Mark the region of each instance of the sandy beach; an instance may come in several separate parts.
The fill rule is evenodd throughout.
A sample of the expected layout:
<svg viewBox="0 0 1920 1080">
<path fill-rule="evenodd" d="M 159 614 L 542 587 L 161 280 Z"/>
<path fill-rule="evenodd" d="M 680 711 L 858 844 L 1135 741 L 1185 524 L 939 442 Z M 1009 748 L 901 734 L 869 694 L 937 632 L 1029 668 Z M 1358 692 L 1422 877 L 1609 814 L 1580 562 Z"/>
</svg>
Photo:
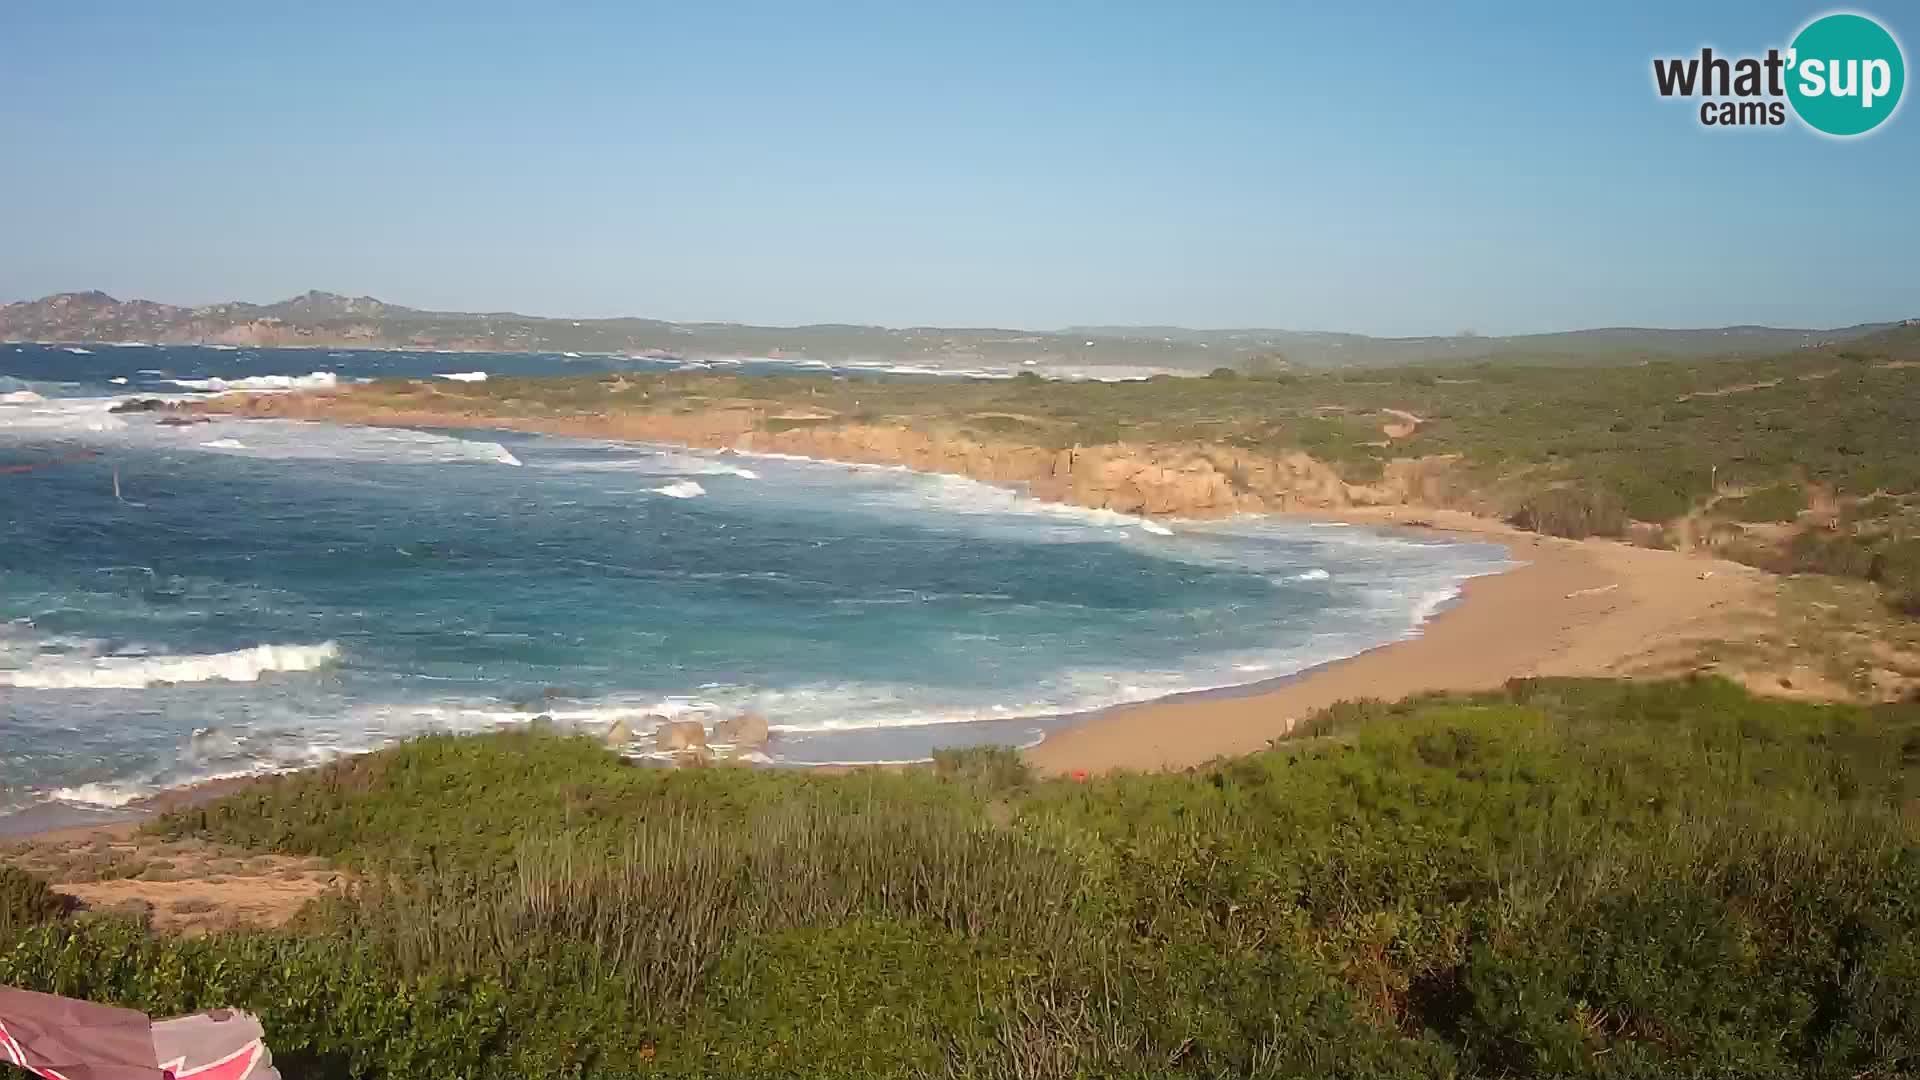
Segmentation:
<svg viewBox="0 0 1920 1080">
<path fill-rule="evenodd" d="M 1502 574 L 1469 581 L 1456 601 L 1407 639 L 1270 684 L 1180 696 L 1092 713 L 1026 752 L 1031 764 L 1050 773 L 1186 768 L 1225 755 L 1256 751 L 1289 732 L 1298 720 L 1339 701 L 1366 698 L 1393 700 L 1426 691 L 1487 689 L 1529 675 L 1617 675 L 1688 663 L 1696 643 L 1739 634 L 1729 626 L 1765 607 L 1773 576 L 1743 564 L 1601 539 L 1565 541 L 1464 512 L 1403 503 L 1305 511 L 1297 516 L 1362 525 L 1426 529 L 1435 535 L 1503 543 L 1519 566 Z M 230 395 L 193 405 L 195 411 L 404 427 L 485 427 L 711 448 L 735 445 L 750 426 L 745 414 L 526 416 L 399 409 L 344 393 Z M 930 466 L 890 445 L 852 446 L 829 441 L 797 448 L 823 460 L 888 462 L 1028 489 L 965 456 Z M 1058 493 L 1033 493 L 1047 502 Z"/>
<path fill-rule="evenodd" d="M 1427 691 L 1491 689 L 1513 678 L 1537 675 L 1613 675 L 1690 669 L 1698 642 L 1738 636 L 1742 617 L 1765 612 L 1773 576 L 1742 564 L 1598 539 L 1570 541 L 1528 532 L 1468 513 L 1404 504 L 1309 511 L 1298 516 L 1353 524 L 1423 530 L 1436 536 L 1496 542 L 1508 548 L 1516 568 L 1467 582 L 1460 596 L 1409 638 L 1270 683 L 1191 694 L 1061 718 L 1068 723 L 1025 754 L 1044 773 L 1066 773 L 1187 768 L 1222 756 L 1259 751 L 1315 711 L 1347 699 L 1393 700 Z M 389 427 L 488 427 L 706 447 L 731 445 L 740 435 L 737 416 L 720 425 L 699 415 L 672 429 L 629 428 L 621 417 L 542 419 L 364 409 L 340 394 L 236 395 L 196 404 L 192 410 Z M 87 824 L 86 816 L 45 811 L 0 821 L 0 834 L 22 835 Z M 142 805 L 115 819 L 150 813 L 157 806 Z"/>
<path fill-rule="evenodd" d="M 1736 635 L 1741 616 L 1759 610 L 1771 593 L 1770 575 L 1741 565 L 1601 540 L 1567 541 L 1525 532 L 1463 513 L 1401 506 L 1314 513 L 1316 519 L 1425 531 L 1437 537 L 1498 542 L 1507 547 L 1516 568 L 1467 582 L 1460 596 L 1408 639 L 1271 683 L 1192 694 L 1061 719 L 1068 724 L 1025 753 L 1039 771 L 1053 775 L 1189 768 L 1223 756 L 1259 751 L 1313 712 L 1343 700 L 1370 698 L 1391 700 L 1426 691 L 1491 689 L 1514 677 L 1543 674 L 1593 675 L 1682 670 L 1691 665 L 1696 642 Z M 234 923 L 274 926 L 339 881 L 324 865 L 153 837 L 137 829 L 143 818 L 228 793 L 249 783 L 244 777 L 169 791 L 109 814 L 50 805 L 0 819 L 0 846 L 92 907 L 140 906 L 167 927 L 193 933 Z M 139 862 L 164 867 L 158 880 L 130 879 L 100 869 Z"/>
<path fill-rule="evenodd" d="M 1619 675 L 1690 659 L 1694 644 L 1719 637 L 1766 601 L 1771 575 L 1740 564 L 1596 539 L 1575 541 L 1542 536 L 1462 513 L 1397 507 L 1353 510 L 1317 516 L 1359 524 L 1398 525 L 1418 520 L 1438 534 L 1465 534 L 1506 544 L 1521 567 L 1467 582 L 1461 596 L 1411 637 L 1268 686 L 1233 693 L 1188 695 L 1109 710 L 1050 737 L 1026 754 L 1030 762 L 1047 773 L 1174 769 L 1198 765 L 1217 757 L 1258 751 L 1316 711 L 1343 700 L 1396 699 L 1425 691 L 1494 689 L 1512 678 L 1540 675 Z"/>
</svg>

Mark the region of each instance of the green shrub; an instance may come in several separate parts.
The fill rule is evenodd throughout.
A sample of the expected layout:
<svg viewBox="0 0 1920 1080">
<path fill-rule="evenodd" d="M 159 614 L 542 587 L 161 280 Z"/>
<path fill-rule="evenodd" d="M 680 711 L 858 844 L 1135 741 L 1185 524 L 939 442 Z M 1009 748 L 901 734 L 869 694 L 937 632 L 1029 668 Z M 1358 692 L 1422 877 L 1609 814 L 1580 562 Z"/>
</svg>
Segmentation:
<svg viewBox="0 0 1920 1080">
<path fill-rule="evenodd" d="M 936 750 L 933 755 L 934 772 L 942 778 L 966 784 L 989 794 L 1003 793 L 1026 787 L 1032 779 L 1031 770 L 1019 753 L 1008 747 L 987 746 Z"/>
<path fill-rule="evenodd" d="M 71 908 L 72 898 L 56 892 L 44 880 L 16 867 L 0 864 L 0 934 L 4 934 L 59 917 Z"/>
<path fill-rule="evenodd" d="M 1714 508 L 1742 522 L 1792 522 L 1808 507 L 1805 489 L 1798 484 L 1784 483 L 1762 489 L 1744 496 L 1721 499 Z"/>
<path fill-rule="evenodd" d="M 1625 532 L 1629 519 L 1618 501 L 1607 493 L 1562 487 L 1544 490 L 1527 497 L 1509 520 L 1517 527 L 1554 536 L 1578 539 L 1594 536 L 1619 536 Z"/>
<path fill-rule="evenodd" d="M 164 820 L 160 829 L 347 858 L 363 868 L 353 892 L 310 908 L 286 930 L 168 938 L 116 920 L 62 921 L 0 936 L 0 981 L 172 1013 L 223 1004 L 257 1010 L 289 1075 L 320 1077 L 694 1076 L 1895 1076 L 1911 1074 L 1920 1040 L 1920 840 L 1906 809 L 1920 796 L 1920 705 L 1867 708 L 1758 699 L 1711 678 L 1656 683 L 1534 678 L 1497 692 L 1344 705 L 1307 720 L 1270 750 L 1182 773 L 1058 780 L 1027 775 L 1009 750 L 959 751 L 934 767 L 828 775 L 748 769 L 669 771 L 630 767 L 588 740 L 522 734 L 426 738 L 324 770 L 287 777 Z"/>
<path fill-rule="evenodd" d="M 1887 542 L 1876 553 L 1870 576 L 1884 588 L 1892 606 L 1904 614 L 1920 617 L 1920 537 Z"/>
<path fill-rule="evenodd" d="M 1811 528 L 1795 533 L 1774 565 L 1765 567 L 1784 573 L 1816 573 L 1840 576 L 1867 578 L 1872 575 L 1876 561 L 1873 543 L 1856 535 Z"/>
</svg>

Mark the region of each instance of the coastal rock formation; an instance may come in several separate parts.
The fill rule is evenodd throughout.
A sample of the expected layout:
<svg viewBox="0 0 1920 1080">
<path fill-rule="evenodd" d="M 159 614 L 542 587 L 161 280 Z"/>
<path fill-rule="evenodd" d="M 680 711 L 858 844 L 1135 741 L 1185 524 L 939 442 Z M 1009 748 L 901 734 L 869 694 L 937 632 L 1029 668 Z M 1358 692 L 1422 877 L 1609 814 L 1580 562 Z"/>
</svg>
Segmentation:
<svg viewBox="0 0 1920 1080">
<path fill-rule="evenodd" d="M 704 726 L 698 721 L 675 721 L 669 720 L 662 723 L 655 731 L 655 746 L 658 751 L 673 753 L 689 752 L 702 753 L 707 752 L 707 740 Z"/>
<path fill-rule="evenodd" d="M 744 713 L 738 716 L 722 720 L 715 724 L 713 733 L 716 740 L 731 745 L 735 754 L 758 750 L 766 745 L 770 737 L 769 725 L 765 717 L 752 713 Z"/>
<path fill-rule="evenodd" d="M 1367 505 L 1460 506 L 1467 495 L 1457 455 L 1393 459 L 1371 483 L 1347 482 L 1334 467 L 1301 451 L 1266 453 L 1211 443 L 1152 444 L 1119 442 L 1093 446 L 1050 447 L 983 438 L 955 429 L 840 421 L 824 415 L 768 412 L 749 403 L 723 402 L 692 412 L 612 410 L 603 413 L 521 414 L 512 405 L 398 404 L 362 387 L 333 392 L 233 395 L 187 406 L 193 410 L 262 417 L 322 419 L 390 426 L 487 426 L 555 434 L 673 443 L 702 448 L 786 454 L 858 464 L 890 465 L 963 476 L 993 484 L 1021 488 L 1038 499 L 1141 516 L 1217 517 L 1240 513 L 1328 510 Z"/>
</svg>

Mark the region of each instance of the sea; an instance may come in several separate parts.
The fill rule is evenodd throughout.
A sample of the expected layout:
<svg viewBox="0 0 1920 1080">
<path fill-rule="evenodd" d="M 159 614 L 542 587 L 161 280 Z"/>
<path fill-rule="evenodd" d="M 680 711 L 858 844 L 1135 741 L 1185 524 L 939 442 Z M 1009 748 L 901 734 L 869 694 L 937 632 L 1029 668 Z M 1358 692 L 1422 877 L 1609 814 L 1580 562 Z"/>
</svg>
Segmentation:
<svg viewBox="0 0 1920 1080">
<path fill-rule="evenodd" d="M 478 378 L 715 366 L 678 358 L 200 347 L 0 344 L 0 815 L 45 807 L 110 810 L 174 785 L 313 765 L 427 731 L 484 732 L 546 716 L 592 735 L 657 716 L 712 721 L 750 710 L 768 718 L 773 738 L 752 760 L 791 765 L 916 761 L 943 747 L 1032 744 L 1079 713 L 1168 695 L 1279 679 L 1413 634 L 1470 579 L 1508 566 L 1502 547 L 1338 524 L 1271 518 L 1165 522 L 1049 504 L 966 479 L 808 460 L 479 430 L 405 430 L 235 418 L 182 426 L 110 408 L 125 399 L 326 386 L 379 377 Z M 805 371 L 830 379 L 998 378 L 1011 373 L 765 359 L 717 364 L 747 376 Z"/>
</svg>

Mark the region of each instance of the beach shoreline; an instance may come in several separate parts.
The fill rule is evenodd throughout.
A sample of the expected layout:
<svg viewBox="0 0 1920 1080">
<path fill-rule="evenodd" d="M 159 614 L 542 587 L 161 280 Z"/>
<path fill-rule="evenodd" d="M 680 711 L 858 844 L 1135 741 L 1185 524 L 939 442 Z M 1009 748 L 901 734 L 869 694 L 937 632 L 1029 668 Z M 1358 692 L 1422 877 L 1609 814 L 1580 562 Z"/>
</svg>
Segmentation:
<svg viewBox="0 0 1920 1080">
<path fill-rule="evenodd" d="M 1285 512 L 1263 516 L 1379 528 L 1504 546 L 1515 566 L 1464 581 L 1456 597 L 1399 640 L 1283 676 L 1048 717 L 1045 736 L 1020 752 L 1035 769 L 1048 775 L 1180 769 L 1265 748 L 1308 716 L 1338 702 L 1366 698 L 1392 701 L 1423 692 L 1493 690 L 1511 679 L 1536 675 L 1622 675 L 1688 659 L 1695 643 L 1722 638 L 1730 625 L 1765 602 L 1770 575 L 1742 564 L 1600 539 L 1574 541 L 1545 536 L 1461 511 L 1404 504 Z M 113 812 L 43 804 L 0 816 L 0 837 L 17 838 L 68 829 L 121 827 L 175 806 L 203 801 L 275 773 L 164 790 Z M 356 415 L 322 421 L 404 427 L 431 426 L 417 416 L 383 422 Z M 529 428 L 463 417 L 461 427 Z M 679 444 L 649 438 L 644 442 L 712 450 L 698 442 Z"/>
<path fill-rule="evenodd" d="M 1576 541 L 1544 536 L 1457 511 L 1393 507 L 1283 515 L 1294 518 L 1414 532 L 1438 538 L 1498 543 L 1508 548 L 1514 567 L 1463 581 L 1460 594 L 1402 639 L 1288 675 L 1045 718 L 1057 726 L 1021 755 L 1044 775 L 1093 775 L 1107 772 L 1180 770 L 1264 749 L 1309 716 L 1338 702 L 1371 699 L 1392 701 L 1421 693 L 1496 689 L 1512 678 L 1546 675 L 1620 675 L 1688 660 L 1696 645 L 1722 636 L 1765 601 L 1768 574 L 1740 564 L 1596 539 Z M 166 790 L 111 811 L 46 804 L 0 816 L 0 843 L 126 829 L 168 810 L 203 803 L 281 773 L 198 782 Z M 790 766 L 834 771 L 878 766 Z"/>
<path fill-rule="evenodd" d="M 1464 581 L 1459 596 L 1405 638 L 1271 682 L 1166 697 L 1090 713 L 1024 752 L 1029 763 L 1045 774 L 1067 774 L 1184 769 L 1222 757 L 1256 752 L 1289 735 L 1300 721 L 1338 702 L 1365 699 L 1393 701 L 1419 693 L 1494 690 L 1512 679 L 1534 676 L 1617 676 L 1690 665 L 1699 645 L 1725 636 L 1743 618 L 1760 613 L 1769 593 L 1768 574 L 1742 564 L 1598 539 L 1576 541 L 1544 536 L 1457 511 L 1392 506 L 1292 515 L 1363 526 L 1413 528 L 1439 536 L 1502 543 L 1519 566 Z"/>
</svg>

